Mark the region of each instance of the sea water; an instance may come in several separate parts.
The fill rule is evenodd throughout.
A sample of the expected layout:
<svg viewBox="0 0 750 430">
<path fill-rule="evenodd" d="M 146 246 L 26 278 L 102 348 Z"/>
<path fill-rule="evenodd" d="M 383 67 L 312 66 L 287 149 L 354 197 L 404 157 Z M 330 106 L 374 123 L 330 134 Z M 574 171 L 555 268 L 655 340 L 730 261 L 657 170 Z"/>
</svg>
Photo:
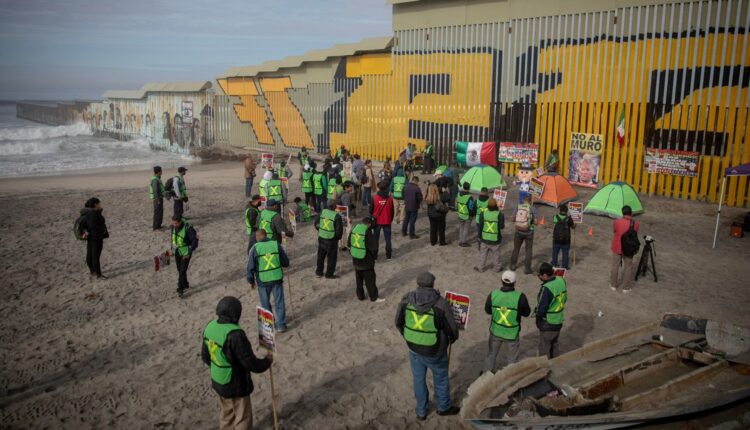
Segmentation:
<svg viewBox="0 0 750 430">
<path fill-rule="evenodd" d="M 126 141 L 94 136 L 88 125 L 82 123 L 62 126 L 49 126 L 17 118 L 14 103 L 0 104 L 0 177 L 39 176 L 98 171 L 108 171 L 137 170 L 159 165 L 166 169 L 189 164 L 198 160 L 193 157 L 151 149 L 145 138 Z"/>
</svg>

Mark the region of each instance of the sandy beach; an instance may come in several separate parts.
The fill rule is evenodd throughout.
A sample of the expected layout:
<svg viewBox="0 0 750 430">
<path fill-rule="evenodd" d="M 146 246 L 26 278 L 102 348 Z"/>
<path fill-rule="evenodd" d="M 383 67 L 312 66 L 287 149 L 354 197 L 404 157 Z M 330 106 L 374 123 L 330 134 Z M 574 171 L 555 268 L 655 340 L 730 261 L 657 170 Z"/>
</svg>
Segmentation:
<svg viewBox="0 0 750 430">
<path fill-rule="evenodd" d="M 169 232 L 152 233 L 147 171 L 0 180 L 0 293 L 3 321 L 0 330 L 4 363 L 0 372 L 0 427 L 17 429 L 56 428 L 198 429 L 218 427 L 218 400 L 210 385 L 209 369 L 200 360 L 201 333 L 223 295 L 234 295 L 243 302 L 241 325 L 257 347 L 255 308 L 259 303 L 257 292 L 250 289 L 245 279 L 246 239 L 242 217 L 245 204 L 242 163 L 192 165 L 186 177 L 190 203 L 186 214 L 202 238 L 189 270 L 191 288 L 182 300 L 175 293 L 177 275 L 174 264 L 157 273 L 153 271 L 152 255 L 169 248 Z M 290 331 L 277 336 L 278 349 L 273 366 L 279 416 L 284 429 L 472 428 L 457 417 L 440 417 L 432 411 L 425 423 L 416 420 L 407 348 L 392 321 L 401 296 L 416 287 L 416 274 L 428 270 L 437 276 L 436 288 L 471 295 L 472 306 L 467 329 L 451 350 L 451 390 L 454 403 L 459 405 L 469 384 L 478 376 L 486 351 L 489 318 L 482 307 L 487 294 L 499 285 L 499 276 L 491 271 L 479 274 L 471 270 L 479 255 L 477 248 L 458 248 L 456 214 L 448 214 L 448 247 L 429 247 L 427 211 L 422 209 L 417 225 L 421 239 L 409 240 L 394 231 L 394 259 L 375 266 L 383 303 L 359 302 L 355 297 L 353 268 L 348 254 L 339 255 L 339 280 L 318 279 L 314 275 L 316 236 L 313 225 L 301 225 L 287 247 L 291 259 L 286 296 Z M 747 210 L 725 208 L 717 248 L 711 249 L 716 209 L 715 205 L 641 195 L 646 213 L 638 217 L 642 234 L 654 235 L 659 282 L 641 278 L 630 295 L 608 290 L 612 219 L 585 215 L 586 226 L 577 232 L 577 264 L 567 275 L 569 299 L 560 343 L 562 352 L 660 317 L 663 312 L 679 312 L 746 325 L 750 293 L 746 272 L 750 258 L 750 238 L 730 239 L 728 226 Z M 85 244 L 74 240 L 71 227 L 84 201 L 90 196 L 100 197 L 111 237 L 105 242 L 101 265 L 109 280 L 91 280 L 85 264 Z M 269 375 L 253 375 L 255 389 L 252 398 L 256 428 L 273 428 Z M 534 242 L 534 267 L 550 259 L 553 207 L 537 206 L 548 226 L 538 229 Z M 538 334 L 532 320 L 525 320 L 522 329 L 521 357 L 536 355 Z M 519 274 L 518 287 L 534 306 L 539 285 L 537 276 Z M 512 248 L 512 227 L 504 229 L 503 262 L 507 268 Z M 300 195 L 297 165 L 290 196 Z M 587 201 L 594 191 L 576 188 L 581 201 Z M 165 221 L 172 214 L 171 202 L 165 202 Z M 508 201 L 516 201 L 517 191 L 512 190 Z"/>
</svg>

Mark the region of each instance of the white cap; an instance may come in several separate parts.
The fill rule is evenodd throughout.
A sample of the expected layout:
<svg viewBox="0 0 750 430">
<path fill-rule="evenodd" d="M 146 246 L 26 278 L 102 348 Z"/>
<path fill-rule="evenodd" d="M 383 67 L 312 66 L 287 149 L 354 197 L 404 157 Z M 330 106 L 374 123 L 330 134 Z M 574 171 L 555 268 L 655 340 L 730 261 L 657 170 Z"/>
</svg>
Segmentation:
<svg viewBox="0 0 750 430">
<path fill-rule="evenodd" d="M 515 284 L 516 280 L 516 273 L 513 271 L 507 270 L 502 273 L 501 278 L 502 282 L 508 284 Z"/>
</svg>

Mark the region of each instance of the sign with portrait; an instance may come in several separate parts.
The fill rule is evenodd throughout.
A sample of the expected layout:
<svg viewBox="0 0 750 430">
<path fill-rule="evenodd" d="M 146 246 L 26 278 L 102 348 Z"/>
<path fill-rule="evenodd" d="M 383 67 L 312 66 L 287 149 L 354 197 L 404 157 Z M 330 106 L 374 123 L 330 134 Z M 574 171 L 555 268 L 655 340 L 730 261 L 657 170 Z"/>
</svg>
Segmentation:
<svg viewBox="0 0 750 430">
<path fill-rule="evenodd" d="M 603 136 L 599 134 L 592 134 L 575 132 L 571 134 L 570 154 L 570 158 L 568 174 L 568 180 L 573 185 L 583 186 L 597 189 L 599 180 L 599 173 L 604 144 Z"/>
</svg>

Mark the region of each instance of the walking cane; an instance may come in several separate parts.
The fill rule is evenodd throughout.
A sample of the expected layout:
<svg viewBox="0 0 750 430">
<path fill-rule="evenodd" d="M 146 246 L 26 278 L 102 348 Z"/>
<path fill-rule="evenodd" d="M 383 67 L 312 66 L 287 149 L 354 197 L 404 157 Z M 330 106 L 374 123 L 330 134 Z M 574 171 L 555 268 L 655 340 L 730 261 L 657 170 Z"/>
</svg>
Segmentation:
<svg viewBox="0 0 750 430">
<path fill-rule="evenodd" d="M 274 423 L 274 429 L 279 430 L 279 424 L 277 414 L 276 399 L 274 382 L 273 375 L 272 364 L 269 368 L 270 381 L 271 385 L 272 400 L 272 408 Z"/>
</svg>

